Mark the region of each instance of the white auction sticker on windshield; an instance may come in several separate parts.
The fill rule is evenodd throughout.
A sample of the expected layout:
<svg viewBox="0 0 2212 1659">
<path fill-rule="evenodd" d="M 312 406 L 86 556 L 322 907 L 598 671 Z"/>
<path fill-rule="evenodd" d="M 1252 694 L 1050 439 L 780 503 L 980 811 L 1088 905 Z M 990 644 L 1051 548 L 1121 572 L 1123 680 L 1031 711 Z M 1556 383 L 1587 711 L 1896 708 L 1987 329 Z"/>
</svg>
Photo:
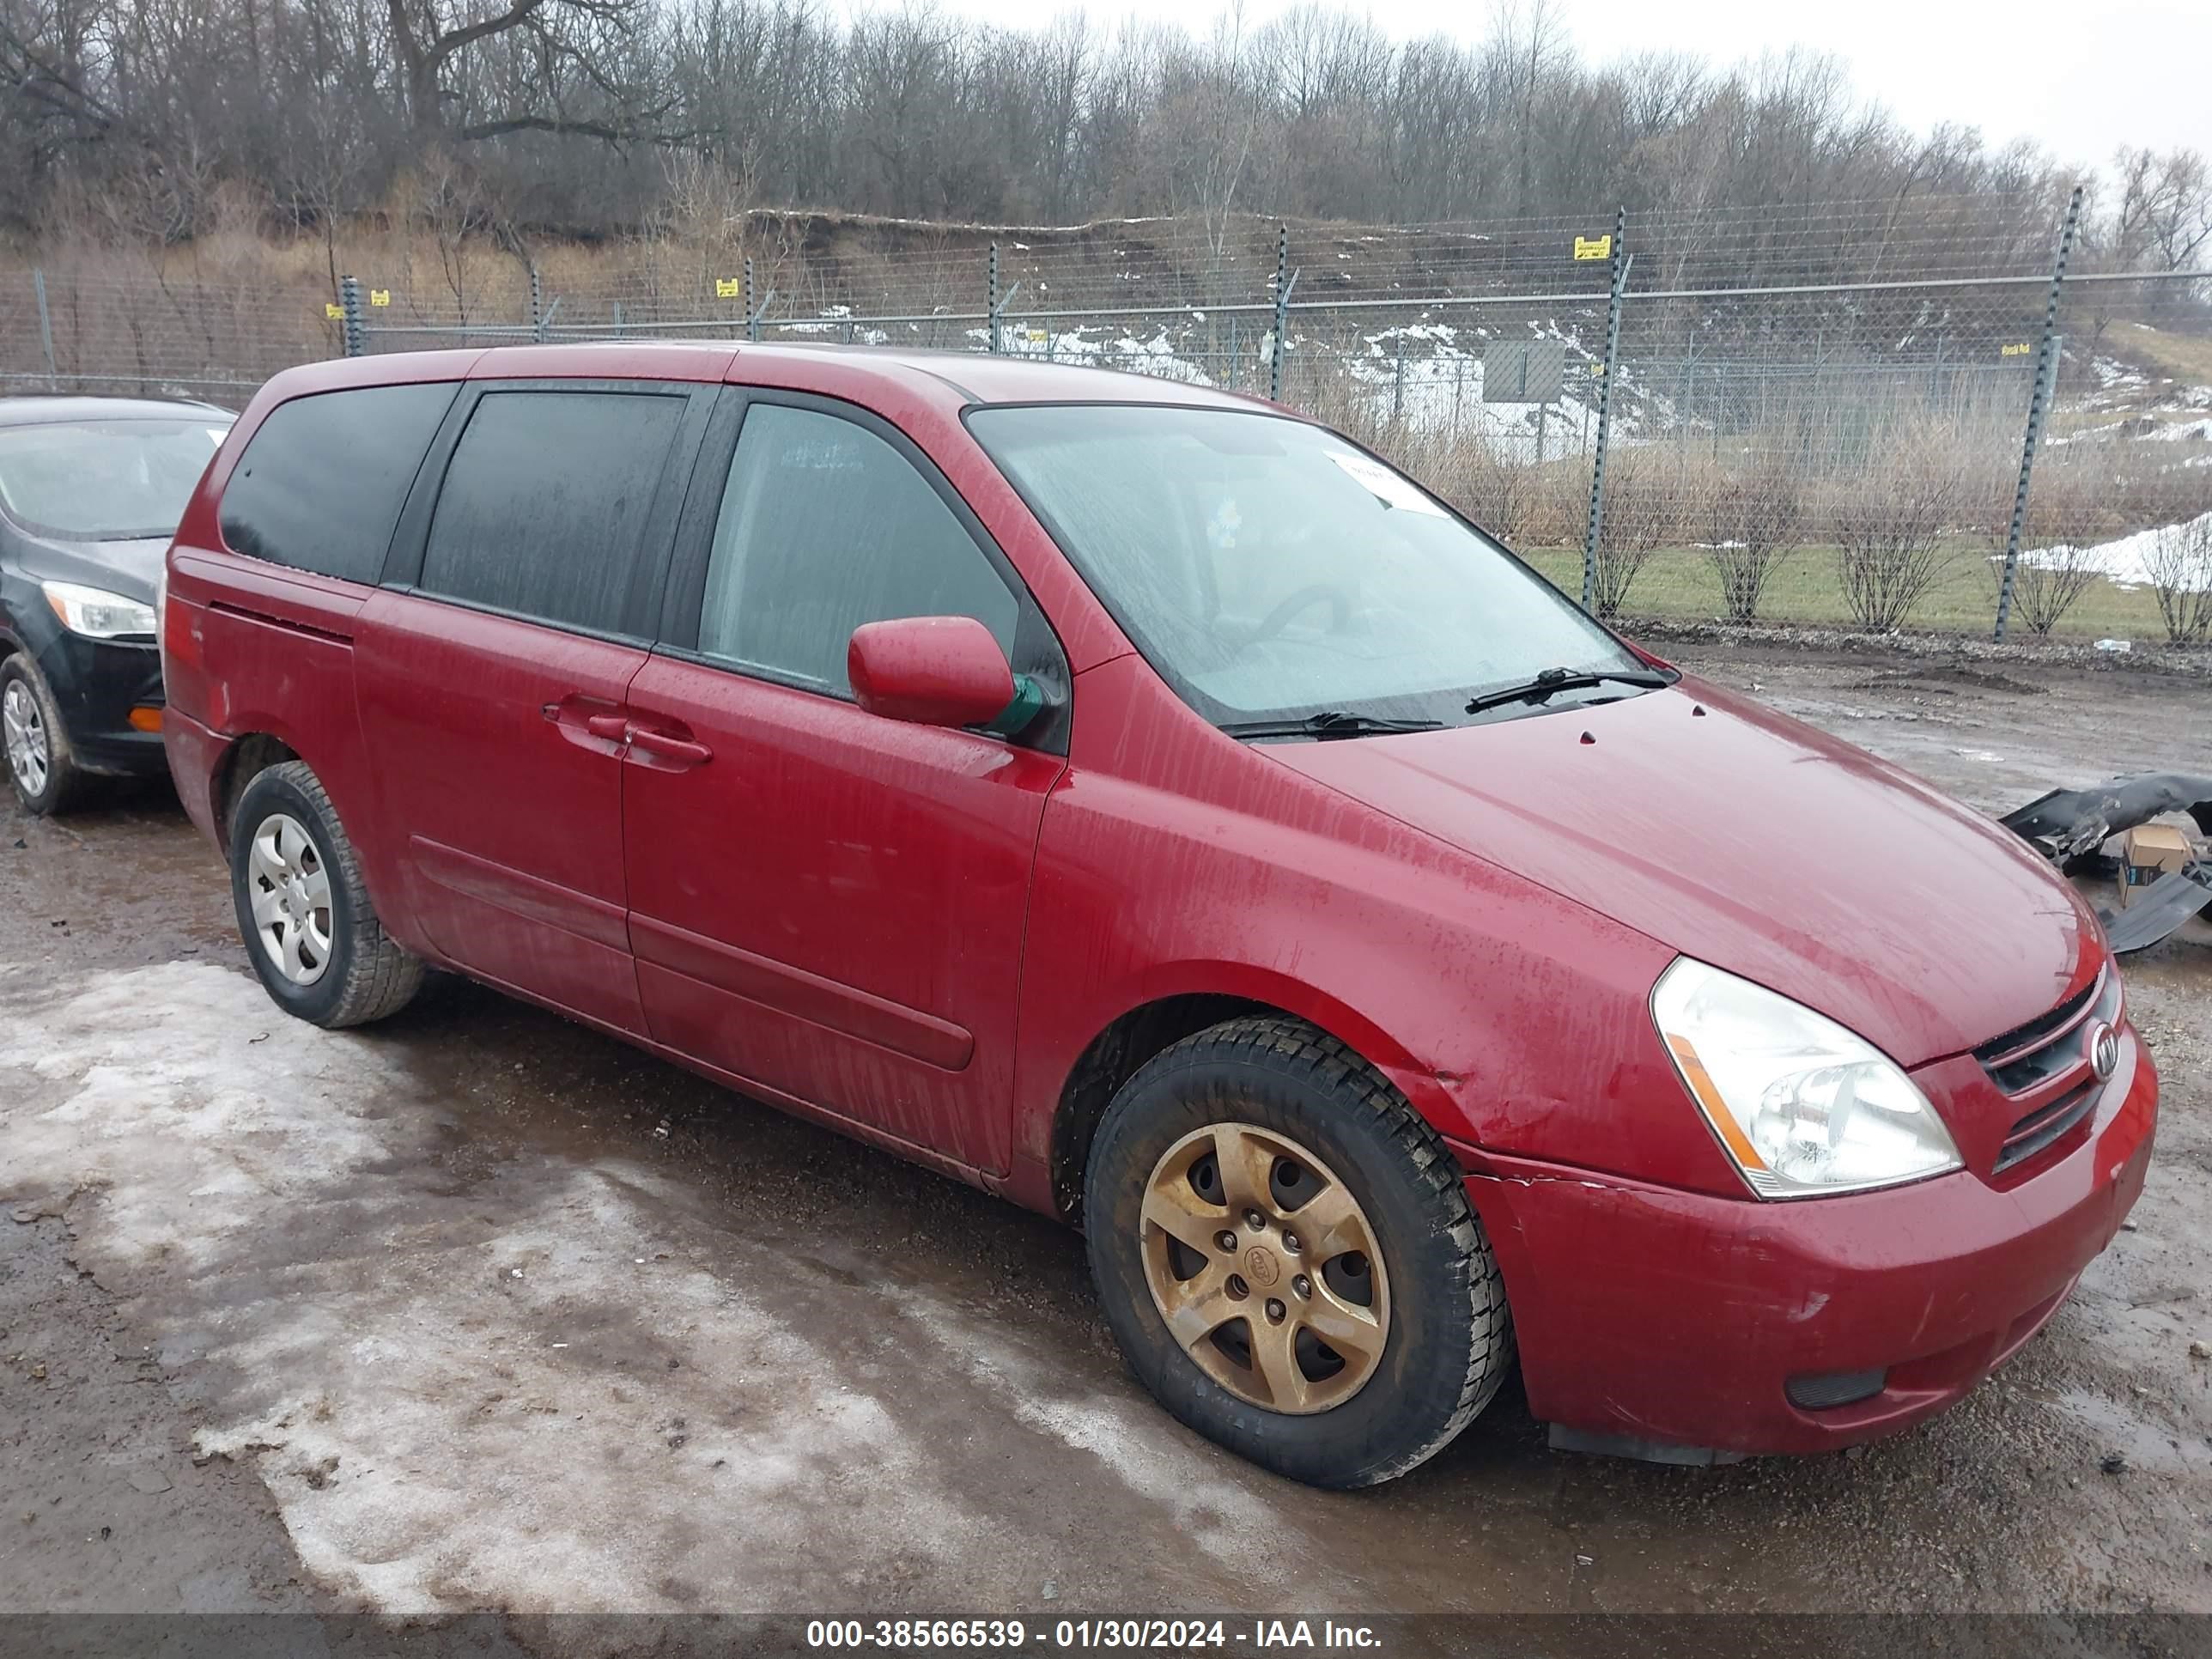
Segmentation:
<svg viewBox="0 0 2212 1659">
<path fill-rule="evenodd" d="M 1419 489 L 1384 465 L 1363 455 L 1332 450 L 1326 452 L 1329 459 L 1388 507 L 1441 517 L 1445 516 L 1444 510 Z"/>
</svg>

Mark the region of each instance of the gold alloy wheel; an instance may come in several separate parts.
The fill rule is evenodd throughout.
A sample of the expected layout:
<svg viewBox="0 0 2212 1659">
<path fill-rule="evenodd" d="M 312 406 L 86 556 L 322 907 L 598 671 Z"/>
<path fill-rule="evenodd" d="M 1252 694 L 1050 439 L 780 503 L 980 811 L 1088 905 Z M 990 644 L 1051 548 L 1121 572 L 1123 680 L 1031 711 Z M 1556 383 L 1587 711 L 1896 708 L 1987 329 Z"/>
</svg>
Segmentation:
<svg viewBox="0 0 2212 1659">
<path fill-rule="evenodd" d="M 1313 1414 L 1350 1400 L 1373 1375 L 1384 1351 L 1389 1324 L 1389 1283 L 1372 1229 L 1356 1199 L 1328 1166 L 1294 1139 L 1253 1124 L 1212 1124 L 1181 1138 L 1158 1162 L 1147 1184 L 1141 1212 L 1141 1253 L 1152 1297 L 1175 1340 L 1212 1380 L 1247 1402 L 1289 1414 Z"/>
</svg>

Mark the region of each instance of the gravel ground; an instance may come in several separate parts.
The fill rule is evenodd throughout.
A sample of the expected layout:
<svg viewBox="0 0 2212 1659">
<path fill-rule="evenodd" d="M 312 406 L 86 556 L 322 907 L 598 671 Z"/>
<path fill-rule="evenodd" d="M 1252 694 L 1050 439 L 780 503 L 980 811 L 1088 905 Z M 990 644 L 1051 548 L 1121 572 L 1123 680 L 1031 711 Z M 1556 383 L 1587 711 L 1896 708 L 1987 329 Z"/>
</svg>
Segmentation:
<svg viewBox="0 0 2212 1659">
<path fill-rule="evenodd" d="M 1370 1494 L 1321 1495 L 1273 1480 L 1187 1434 L 1140 1395 L 1112 1353 L 1072 1233 L 753 1104 L 553 1018 L 452 981 L 371 1033 L 325 1034 L 281 1018 L 244 969 L 221 868 L 161 791 L 143 790 L 58 825 L 0 813 L 0 1612 L 173 1610 L 526 1615 L 473 1649 L 560 1646 L 526 1617 L 556 1611 L 1390 1610 L 1402 1612 L 2212 1612 L 2212 1366 L 2191 1345 L 2212 1340 L 2212 930 L 2200 922 L 2130 967 L 2130 997 L 2167 1084 L 2158 1152 L 2142 1204 L 2045 1334 L 1956 1412 L 1852 1455 L 1689 1470 L 1553 1454 L 1511 1390 L 1445 1455 Z M 2128 769 L 2212 770 L 2206 682 L 2135 666 L 1917 656 L 1705 639 L 1661 648 L 1904 764 L 1986 810 Z"/>
</svg>

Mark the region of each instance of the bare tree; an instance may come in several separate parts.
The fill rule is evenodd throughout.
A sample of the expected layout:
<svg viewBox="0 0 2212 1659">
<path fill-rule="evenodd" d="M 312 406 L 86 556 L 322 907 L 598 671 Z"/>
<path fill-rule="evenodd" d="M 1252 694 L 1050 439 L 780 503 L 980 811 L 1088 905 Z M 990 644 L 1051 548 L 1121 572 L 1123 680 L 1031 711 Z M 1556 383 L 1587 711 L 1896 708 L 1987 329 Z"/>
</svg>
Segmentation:
<svg viewBox="0 0 2212 1659">
<path fill-rule="evenodd" d="M 568 133 L 613 140 L 638 136 L 634 121 L 572 116 L 561 108 L 557 94 L 566 76 L 576 75 L 622 116 L 634 117 L 629 92 L 617 76 L 617 46 L 635 23 L 639 0 L 518 0 L 507 9 L 484 15 L 451 0 L 386 0 L 391 46 L 405 92 L 408 117 L 419 137 L 481 139 L 527 131 Z M 453 85 L 473 49 L 495 43 L 520 48 L 516 59 L 532 70 L 521 90 L 539 94 L 455 121 L 450 105 L 463 100 Z"/>
<path fill-rule="evenodd" d="M 1948 236 L 1990 258 L 2048 258 L 2047 209 L 2072 178 L 2031 150 L 1991 148 L 1963 126 L 1915 136 L 1855 97 L 1834 59 L 1793 52 L 1723 72 L 1680 54 L 1595 66 L 1579 58 L 1551 0 L 1498 0 L 1481 38 L 1396 40 L 1340 0 L 1310 0 L 1255 27 L 1232 5 L 1193 28 L 1126 20 L 1109 31 L 1070 11 L 1027 29 L 980 27 L 924 0 L 849 14 L 825 0 L 0 0 L 0 222 L 31 231 L 62 192 L 182 161 L 195 183 L 179 237 L 196 235 L 209 181 L 257 191 L 287 228 L 321 227 L 325 267 L 336 263 L 332 216 L 375 209 L 438 149 L 459 150 L 522 219 L 592 234 L 635 234 L 672 188 L 652 150 L 674 147 L 744 174 L 758 201 L 1000 223 L 1102 214 L 1189 214 L 1206 226 L 1214 261 L 1230 258 L 1247 211 L 1362 220 L 1562 216 L 1602 202 L 1663 210 L 1682 228 L 1644 253 L 1663 280 L 1723 252 L 1735 278 L 1802 281 L 1810 258 L 1847 279 L 1903 275 Z M 2193 151 L 2127 152 L 2097 226 L 2126 270 L 2201 262 L 2212 233 L 2205 161 Z M 1802 216 L 1710 212 L 1820 201 L 1889 204 L 1870 234 L 1815 246 Z"/>
<path fill-rule="evenodd" d="M 2177 270 L 2189 268 L 2212 241 L 2212 172 L 2200 151 L 2179 148 L 2160 155 L 2148 149 L 2123 148 L 2114 160 L 2120 196 L 2115 210 L 2112 235 L 2120 268 Z"/>
</svg>

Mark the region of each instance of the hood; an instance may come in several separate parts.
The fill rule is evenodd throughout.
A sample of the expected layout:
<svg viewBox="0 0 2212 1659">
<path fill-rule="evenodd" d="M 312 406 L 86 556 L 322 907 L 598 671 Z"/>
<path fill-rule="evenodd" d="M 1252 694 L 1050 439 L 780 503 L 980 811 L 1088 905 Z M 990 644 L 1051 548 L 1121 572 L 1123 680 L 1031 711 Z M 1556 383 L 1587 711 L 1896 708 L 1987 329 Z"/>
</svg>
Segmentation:
<svg viewBox="0 0 2212 1659">
<path fill-rule="evenodd" d="M 2094 919 L 2072 888 L 2020 840 L 1899 768 L 1719 688 L 1686 678 L 1674 687 L 1613 702 L 1431 732 L 1260 747 L 1279 763 L 1687 954 L 1770 988 L 1844 1024 L 1908 1067 L 1972 1048 L 2049 1010 L 2104 956 Z"/>
<path fill-rule="evenodd" d="M 75 582 L 151 605 L 154 601 L 156 583 L 171 538 L 163 537 L 110 541 L 66 541 L 41 537 L 23 538 L 21 562 L 27 575 L 38 580 Z"/>
</svg>

